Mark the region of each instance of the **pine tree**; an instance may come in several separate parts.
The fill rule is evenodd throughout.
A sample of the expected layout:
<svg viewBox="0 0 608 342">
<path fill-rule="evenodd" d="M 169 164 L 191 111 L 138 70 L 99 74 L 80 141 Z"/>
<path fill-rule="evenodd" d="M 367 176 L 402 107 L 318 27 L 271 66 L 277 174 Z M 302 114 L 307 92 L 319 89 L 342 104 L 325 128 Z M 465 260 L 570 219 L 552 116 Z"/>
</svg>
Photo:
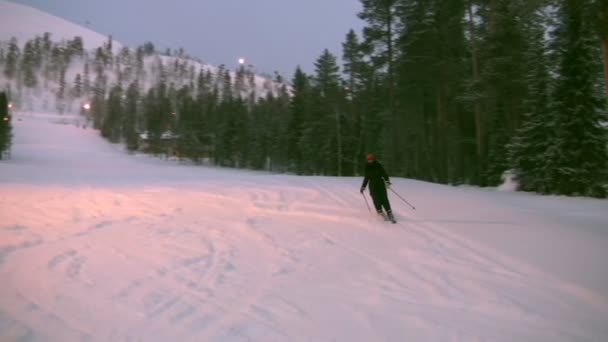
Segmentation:
<svg viewBox="0 0 608 342">
<path fill-rule="evenodd" d="M 237 70 L 235 74 L 234 89 L 235 87 L 236 94 L 238 97 L 242 97 L 246 90 L 246 73 L 244 65 L 240 65 Z"/>
<path fill-rule="evenodd" d="M 67 52 L 70 56 L 74 56 L 83 57 L 84 55 L 84 46 L 82 37 L 78 36 L 77 36 L 72 40 L 68 41 Z"/>
<path fill-rule="evenodd" d="M 157 86 L 149 90 L 145 102 L 145 118 L 149 141 L 151 145 L 150 147 L 152 152 L 157 153 L 161 152 L 160 145 L 162 134 L 166 132 L 170 127 L 171 121 L 171 105 L 169 91 L 166 84 L 162 81 L 157 84 Z"/>
<path fill-rule="evenodd" d="M 383 82 L 377 83 L 385 89 L 381 92 L 385 105 L 378 109 L 384 114 L 387 130 L 385 136 L 388 153 L 384 156 L 385 166 L 390 167 L 391 163 L 394 164 L 399 153 L 400 147 L 396 139 L 401 133 L 399 129 L 397 108 L 396 75 L 396 63 L 398 56 L 396 46 L 401 28 L 399 19 L 402 15 L 400 11 L 402 0 L 361 0 L 363 10 L 357 15 L 368 24 L 363 28 L 364 46 L 371 59 L 372 64 L 378 76 L 383 78 Z"/>
<path fill-rule="evenodd" d="M 43 52 L 42 48 L 43 44 L 42 38 L 40 36 L 36 36 L 34 40 L 33 47 L 34 55 L 33 60 L 34 68 L 39 71 L 42 67 L 43 59 Z"/>
<path fill-rule="evenodd" d="M 10 155 L 10 151 L 12 136 L 11 118 L 10 114 L 8 110 L 8 100 L 7 96 L 5 92 L 0 92 L 0 160 Z"/>
<path fill-rule="evenodd" d="M 23 74 L 23 83 L 25 87 L 32 88 L 36 87 L 37 83 L 36 53 L 34 46 L 34 41 L 30 40 L 26 44 L 23 51 L 23 56 L 21 59 L 21 71 Z"/>
<path fill-rule="evenodd" d="M 20 50 L 15 37 L 12 37 L 9 43 L 8 51 L 6 57 L 4 73 L 6 77 L 10 80 L 12 80 L 16 78 L 18 70 L 18 64 L 20 57 Z"/>
<path fill-rule="evenodd" d="M 122 135 L 123 112 L 122 97 L 123 90 L 120 85 L 116 85 L 110 90 L 107 102 L 107 115 L 103 118 L 103 122 L 101 128 L 101 135 L 114 143 L 119 142 Z"/>
<path fill-rule="evenodd" d="M 229 102 L 231 102 L 233 98 L 233 87 L 231 77 L 229 70 L 224 70 L 221 78 L 222 82 L 222 101 Z"/>
<path fill-rule="evenodd" d="M 56 104 L 57 110 L 61 113 L 65 112 L 66 106 L 66 89 L 67 85 L 65 77 L 66 75 L 66 69 L 62 67 L 60 71 L 59 72 L 59 87 L 56 94 Z"/>
<path fill-rule="evenodd" d="M 177 91 L 177 105 L 178 120 L 176 133 L 179 135 L 177 147 L 179 158 L 189 158 L 198 161 L 198 147 L 197 125 L 196 101 L 192 96 L 189 86 L 184 86 Z"/>
<path fill-rule="evenodd" d="M 397 67 L 399 96 L 398 124 L 402 131 L 399 137 L 394 139 L 402 148 L 397 158 L 398 164 L 392 167 L 393 171 L 413 177 L 444 183 L 463 178 L 462 169 L 457 168 L 457 159 L 452 156 L 461 149 L 463 133 L 459 126 L 460 113 L 464 110 L 458 96 L 463 90 L 463 82 L 467 68 L 466 61 L 467 53 L 463 21 L 465 6 L 463 1 L 416 0 L 403 3 L 401 9 L 404 29 L 401 33 L 398 46 L 400 52 Z"/>
<path fill-rule="evenodd" d="M 341 176 L 343 163 L 342 148 L 342 133 L 341 128 L 343 120 L 343 93 L 340 88 L 342 83 L 339 73 L 339 68 L 336 62 L 336 57 L 325 49 L 315 63 L 315 67 L 314 86 L 318 95 L 316 108 L 314 109 L 313 128 L 312 132 L 316 135 L 317 144 L 320 148 L 317 160 L 317 164 L 321 169 L 324 174 L 329 174 Z M 319 137 L 324 137 L 320 142 Z"/>
<path fill-rule="evenodd" d="M 148 41 L 149 42 L 144 43 L 143 47 L 143 51 L 145 55 L 150 56 L 154 54 L 156 50 L 155 51 L 155 47 L 153 43 Z"/>
<path fill-rule="evenodd" d="M 105 115 L 107 106 L 106 103 L 106 91 L 107 79 L 102 65 L 98 64 L 96 67 L 96 76 L 95 83 L 93 89 L 92 113 L 93 117 L 93 127 L 96 129 L 100 129 Z"/>
<path fill-rule="evenodd" d="M 274 99 L 272 93 L 268 93 L 266 97 L 259 100 L 251 110 L 251 135 L 249 143 L 250 150 L 251 150 L 249 162 L 252 168 L 260 170 L 265 168 L 266 157 L 272 154 L 270 150 L 270 137 L 271 133 L 268 124 L 267 116 L 271 114 L 271 106 Z"/>
<path fill-rule="evenodd" d="M 606 105 L 606 110 L 608 110 L 608 0 L 593 0 L 592 4 L 589 8 L 589 13 L 598 35 L 600 37 L 602 49 L 602 56 L 604 72 L 604 85 Z"/>
<path fill-rule="evenodd" d="M 521 190 L 545 193 L 550 192 L 549 175 L 546 167 L 547 161 L 547 152 L 555 139 L 555 119 L 549 109 L 550 101 L 550 74 L 549 65 L 544 38 L 545 32 L 544 25 L 545 21 L 538 11 L 533 11 L 527 31 L 530 38 L 530 43 L 526 58 L 530 71 L 527 77 L 527 86 L 528 86 L 523 123 L 509 146 L 509 154 L 510 164 L 514 169 Z"/>
<path fill-rule="evenodd" d="M 139 97 L 139 86 L 137 81 L 133 81 L 127 89 L 124 107 L 124 124 L 122 132 L 123 134 L 123 138 L 126 144 L 128 150 L 136 150 L 138 147 L 139 139 L 137 129 L 137 124 Z"/>
<path fill-rule="evenodd" d="M 82 78 L 80 73 L 79 73 L 75 76 L 74 83 L 72 90 L 72 96 L 75 98 L 80 98 L 83 94 L 83 89 Z"/>
<path fill-rule="evenodd" d="M 5 49 L 3 45 L 4 44 L 0 44 L 0 66 L 4 65 L 6 61 L 6 54 Z"/>
<path fill-rule="evenodd" d="M 113 61 L 113 39 L 112 35 L 109 35 L 107 41 L 104 45 L 103 53 L 104 61 L 104 66 L 108 67 L 106 66 L 112 65 Z"/>
<path fill-rule="evenodd" d="M 88 60 L 86 60 L 84 66 L 84 71 L 82 83 L 82 95 L 85 96 L 89 96 L 90 92 L 90 69 Z"/>
<path fill-rule="evenodd" d="M 290 115 L 287 130 L 287 148 L 288 170 L 301 174 L 304 170 L 302 164 L 303 162 L 299 143 L 302 136 L 303 127 L 305 120 L 309 115 L 310 107 L 310 86 L 308 77 L 299 66 L 296 69 L 293 80 L 292 96 L 290 103 Z"/>
<path fill-rule="evenodd" d="M 47 32 L 43 33 L 42 44 L 43 55 L 48 56 L 50 56 L 52 49 L 51 33 Z"/>
<path fill-rule="evenodd" d="M 65 61 L 65 56 L 63 47 L 59 45 L 54 45 L 51 52 L 49 71 L 50 76 L 49 79 L 58 82 L 61 76 L 62 71 L 68 67 Z"/>
<path fill-rule="evenodd" d="M 501 175 L 504 171 L 503 167 L 507 165 L 504 141 L 515 134 L 516 130 L 521 126 L 521 115 L 523 111 L 523 102 L 526 97 L 526 87 L 525 52 L 527 48 L 527 40 L 523 30 L 525 23 L 525 19 L 521 3 L 510 0 L 494 0 L 483 13 L 484 21 L 487 28 L 482 51 L 482 57 L 485 61 L 481 69 L 481 84 L 484 94 L 485 117 L 489 118 L 486 123 L 490 128 L 487 141 L 488 155 L 482 185 L 495 185 L 499 183 Z M 499 122 L 498 118 L 503 118 L 505 122 Z M 502 134 L 507 137 L 495 137 Z"/>
<path fill-rule="evenodd" d="M 606 121 L 605 111 L 602 110 L 603 105 L 594 88 L 599 70 L 597 63 L 600 59 L 596 38 L 584 11 L 590 4 L 588 0 L 562 0 L 559 5 L 559 25 L 556 31 L 556 43 L 560 56 L 558 76 L 553 97 L 553 114 L 556 118 L 556 140 L 549 151 L 549 160 L 550 180 L 553 191 L 559 194 L 606 197 L 606 190 L 608 162 L 607 147 L 608 143 L 606 129 L 600 125 Z"/>
</svg>

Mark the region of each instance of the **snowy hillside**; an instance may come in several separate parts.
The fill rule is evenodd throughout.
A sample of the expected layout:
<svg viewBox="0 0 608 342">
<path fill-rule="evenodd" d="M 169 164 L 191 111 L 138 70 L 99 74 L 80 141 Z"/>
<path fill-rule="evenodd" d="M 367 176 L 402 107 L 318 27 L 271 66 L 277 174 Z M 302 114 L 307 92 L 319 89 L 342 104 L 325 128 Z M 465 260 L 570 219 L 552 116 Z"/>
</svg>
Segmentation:
<svg viewBox="0 0 608 342">
<path fill-rule="evenodd" d="M 393 179 L 393 188 L 418 207 L 413 211 L 390 195 L 399 222 L 395 225 L 380 221 L 368 212 L 358 190 L 361 178 L 301 177 L 226 169 L 187 166 L 143 156 L 125 154 L 118 145 L 107 144 L 94 130 L 78 128 L 64 115 L 14 113 L 15 137 L 12 160 L 0 162 L 0 341 L 496 341 L 605 341 L 608 336 L 608 215 L 608 201 L 542 196 L 436 185 L 404 179 Z"/>
<path fill-rule="evenodd" d="M 133 81 L 137 81 L 141 91 L 145 92 L 162 80 L 179 88 L 185 86 L 195 88 L 198 75 L 209 71 L 216 80 L 221 92 L 224 72 L 229 72 L 234 87 L 237 83 L 238 69 L 242 68 L 241 77 L 248 78 L 236 93 L 243 98 L 264 97 L 270 93 L 277 94 L 283 85 L 269 78 L 256 75 L 249 65 L 229 66 L 218 66 L 208 65 L 180 50 L 170 51 L 170 55 L 165 51 L 146 50 L 145 54 L 142 49 L 154 49 L 153 45 L 136 47 L 126 47 L 112 38 L 28 6 L 0 0 L 0 56 L 0 70 L 0 89 L 11 89 L 13 104 L 24 110 L 37 110 L 79 113 L 82 103 L 89 101 L 93 96 L 93 91 L 103 91 L 107 93 L 112 86 L 121 83 L 125 88 Z M 74 37 L 81 38 L 84 51 L 71 52 Z M 91 85 L 89 90 L 75 94 L 72 90 L 76 87 L 82 87 L 79 82 Z M 10 69 L 11 54 L 15 56 L 13 76 L 7 76 L 6 70 Z M 11 41 L 16 37 L 16 50 L 11 53 Z M 44 42 L 44 33 L 50 33 L 50 42 Z M 100 51 L 106 54 L 100 57 Z M 31 44 L 29 51 L 27 43 Z"/>
<path fill-rule="evenodd" d="M 84 43 L 85 50 L 92 50 L 102 45 L 107 40 L 107 36 L 100 34 L 89 29 L 26 5 L 14 3 L 6 0 L 0 0 L 0 41 L 7 41 L 13 37 L 17 37 L 18 41 L 23 43 L 27 40 L 34 38 L 41 35 L 45 32 L 50 32 L 55 40 L 65 40 L 72 39 L 76 36 L 82 36 Z M 115 47 L 116 51 L 123 45 L 118 43 Z"/>
</svg>

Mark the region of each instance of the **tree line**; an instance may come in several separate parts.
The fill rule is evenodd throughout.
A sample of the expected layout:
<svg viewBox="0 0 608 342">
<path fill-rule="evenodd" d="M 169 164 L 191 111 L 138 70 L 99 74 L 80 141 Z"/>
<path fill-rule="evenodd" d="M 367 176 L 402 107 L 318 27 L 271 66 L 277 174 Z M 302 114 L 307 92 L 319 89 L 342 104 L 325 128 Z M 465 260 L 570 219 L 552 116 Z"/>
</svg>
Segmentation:
<svg viewBox="0 0 608 342">
<path fill-rule="evenodd" d="M 362 10 L 358 15 L 365 23 L 361 34 L 352 30 L 345 34 L 340 65 L 336 54 L 324 49 L 314 64 L 314 71 L 308 74 L 298 67 L 288 83 L 278 75 L 260 86 L 251 69 L 242 65 L 232 71 L 222 66 L 214 70 L 195 68 L 178 57 L 185 52 L 176 52 L 173 59 L 160 58 L 150 42 L 134 51 L 125 48 L 114 54 L 110 41 L 86 59 L 84 72 L 72 82 L 72 97 L 80 90 L 92 100 L 91 119 L 102 135 L 112 141 L 125 143 L 130 150 L 143 150 L 153 153 L 171 153 L 183 158 L 233 167 L 261 169 L 305 175 L 360 175 L 364 155 L 369 152 L 377 153 L 392 175 L 448 184 L 498 185 L 506 171 L 514 173 L 522 190 L 544 193 L 606 197 L 608 178 L 606 68 L 608 64 L 608 4 L 603 0 L 361 0 Z M 25 68 L 29 63 L 41 70 L 36 53 L 16 61 L 11 43 L 6 54 L 0 46 L 0 62 L 7 78 L 21 64 L 20 82 L 25 88 L 36 82 Z M 42 75 L 55 75 L 57 88 L 61 90 L 61 62 L 52 62 Z M 81 43 L 74 41 L 63 46 L 69 56 L 80 54 Z"/>
</svg>

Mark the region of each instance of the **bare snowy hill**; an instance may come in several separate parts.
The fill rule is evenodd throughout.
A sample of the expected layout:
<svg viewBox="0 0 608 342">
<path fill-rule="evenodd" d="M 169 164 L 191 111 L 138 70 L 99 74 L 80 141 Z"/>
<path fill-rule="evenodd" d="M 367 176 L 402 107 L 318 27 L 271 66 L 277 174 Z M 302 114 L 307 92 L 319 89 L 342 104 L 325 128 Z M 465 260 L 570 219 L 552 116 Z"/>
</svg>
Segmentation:
<svg viewBox="0 0 608 342">
<path fill-rule="evenodd" d="M 75 35 L 83 38 L 85 49 L 92 50 L 102 45 L 108 38 L 107 36 L 93 31 L 87 28 L 26 5 L 14 3 L 6 0 L 0 0 L 0 40 L 7 41 L 13 37 L 17 38 L 19 42 L 23 43 L 27 40 L 34 38 L 41 35 L 45 32 L 51 32 L 54 39 L 59 40 L 73 39 Z M 115 48 L 118 50 L 122 45 L 118 42 Z"/>
<path fill-rule="evenodd" d="M 169 56 L 163 51 L 143 51 L 144 41 L 140 47 L 128 47 L 107 36 L 28 6 L 4 0 L 0 0 L 0 48 L 3 52 L 4 59 L 0 59 L 0 68 L 6 71 L 11 52 L 10 39 L 16 38 L 18 62 L 15 66 L 14 76 L 7 76 L 6 72 L 0 73 L 0 88 L 11 89 L 13 103 L 23 110 L 55 110 L 61 112 L 79 112 L 81 104 L 92 97 L 93 84 L 100 75 L 106 92 L 113 85 L 119 82 L 126 86 L 132 81 L 138 81 L 140 89 L 144 93 L 162 79 L 178 88 L 186 85 L 195 88 L 198 75 L 209 72 L 221 91 L 224 73 L 229 73 L 236 94 L 246 99 L 264 97 L 271 93 L 276 95 L 285 84 L 277 82 L 268 77 L 258 75 L 247 65 L 209 65 L 187 55 L 186 51 L 174 50 Z M 92 90 L 84 94 L 74 94 L 73 90 L 80 82 L 89 83 Z M 71 52 L 75 37 L 81 38 L 84 51 Z M 50 33 L 50 43 L 43 42 L 44 33 Z M 100 62 L 99 51 L 107 53 Z M 96 71 L 99 64 L 103 64 L 102 72 Z M 28 51 L 27 41 L 31 44 Z M 239 76 L 241 82 L 237 86 Z M 31 55 L 35 56 L 25 61 Z"/>
</svg>

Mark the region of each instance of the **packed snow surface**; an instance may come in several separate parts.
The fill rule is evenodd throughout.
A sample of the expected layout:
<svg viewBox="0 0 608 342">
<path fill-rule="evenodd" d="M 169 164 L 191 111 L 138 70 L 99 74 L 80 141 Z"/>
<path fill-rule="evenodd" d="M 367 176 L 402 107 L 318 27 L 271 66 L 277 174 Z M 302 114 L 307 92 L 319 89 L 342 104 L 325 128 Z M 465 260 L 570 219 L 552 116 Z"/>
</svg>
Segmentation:
<svg viewBox="0 0 608 342">
<path fill-rule="evenodd" d="M 398 223 L 383 222 L 369 212 L 359 191 L 361 177 L 306 177 L 198 166 L 125 152 L 119 145 L 108 144 L 93 129 L 83 129 L 78 118 L 39 113 L 15 113 L 12 159 L 0 161 L 0 341 L 608 341 L 608 201 L 577 198 L 550 197 L 469 187 L 451 187 L 393 177 L 393 189 L 417 207 L 414 211 L 389 192 Z"/>
</svg>

